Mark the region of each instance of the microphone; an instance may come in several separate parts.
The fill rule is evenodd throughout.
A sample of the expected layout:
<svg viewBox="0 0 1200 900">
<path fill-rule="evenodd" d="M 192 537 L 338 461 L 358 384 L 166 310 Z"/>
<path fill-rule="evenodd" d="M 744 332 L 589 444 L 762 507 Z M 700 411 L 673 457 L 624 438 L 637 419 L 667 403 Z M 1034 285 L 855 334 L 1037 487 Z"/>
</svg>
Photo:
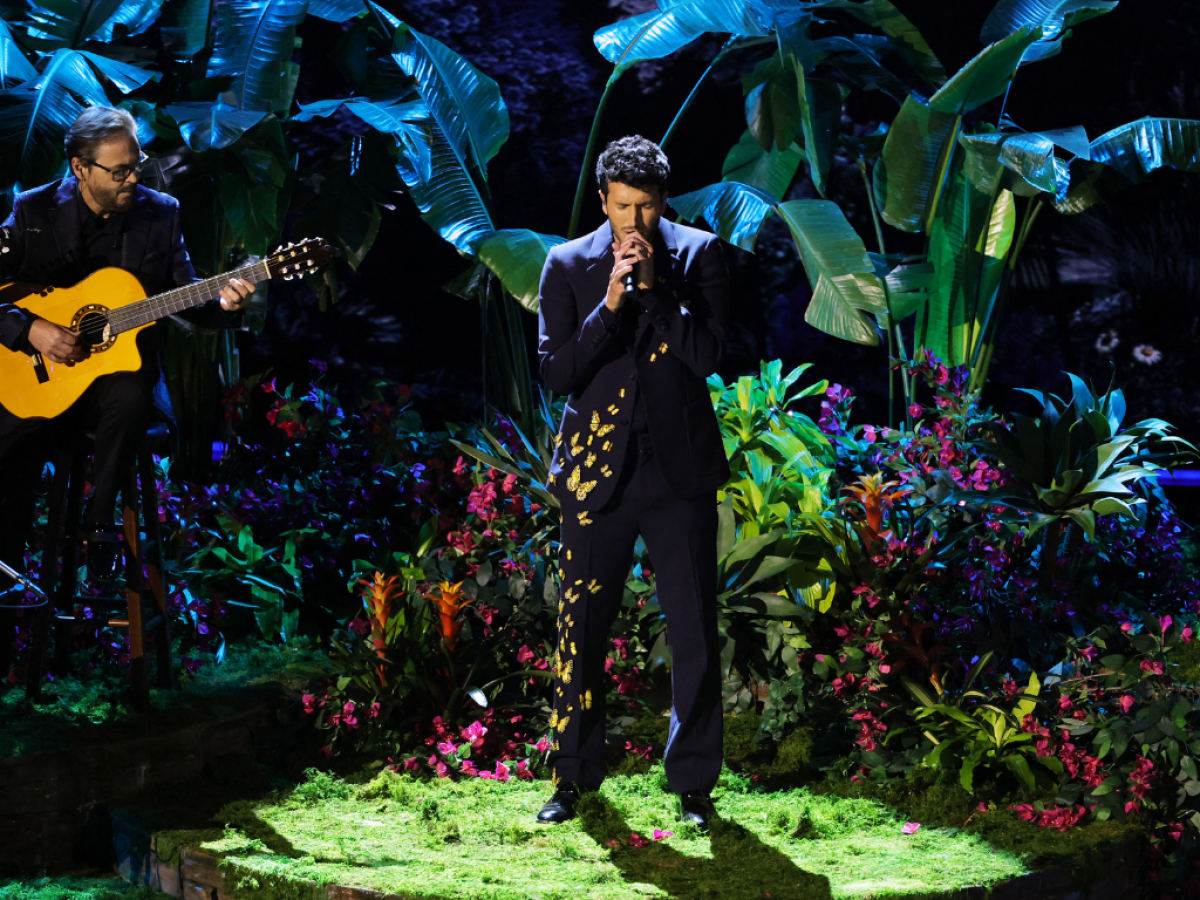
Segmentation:
<svg viewBox="0 0 1200 900">
<path fill-rule="evenodd" d="M 623 277 L 623 285 L 625 293 L 634 293 L 636 282 L 635 276 L 636 270 L 636 265 L 634 269 L 627 273 Z M 626 257 L 628 260 L 630 257 Z"/>
</svg>

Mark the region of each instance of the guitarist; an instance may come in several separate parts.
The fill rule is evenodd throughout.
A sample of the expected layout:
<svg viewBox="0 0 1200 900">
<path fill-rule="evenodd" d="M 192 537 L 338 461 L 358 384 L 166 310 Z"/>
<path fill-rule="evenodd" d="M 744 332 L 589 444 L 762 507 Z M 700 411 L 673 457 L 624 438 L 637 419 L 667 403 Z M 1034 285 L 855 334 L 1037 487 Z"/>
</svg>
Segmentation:
<svg viewBox="0 0 1200 900">
<path fill-rule="evenodd" d="M 63 142 L 70 169 L 68 177 L 18 195 L 0 234 L 7 252 L 0 256 L 0 285 L 12 281 L 69 288 L 101 268 L 118 267 L 138 277 L 148 296 L 197 280 L 181 234 L 178 201 L 139 183 L 143 157 L 133 116 L 122 110 L 96 106 L 85 110 L 68 129 Z M 115 578 L 121 559 L 119 530 L 113 523 L 121 472 L 131 464 L 148 423 L 159 379 L 158 351 L 165 339 L 158 324 L 138 335 L 144 363 L 140 371 L 104 375 L 66 412 L 54 419 L 21 419 L 3 409 L 3 385 L 0 389 L 0 558 L 21 569 L 45 448 L 84 430 L 95 434 L 94 491 L 87 512 L 89 577 L 96 583 Z M 0 352 L 39 353 L 53 363 L 68 364 L 89 358 L 89 346 L 84 337 L 7 302 L 0 296 Z M 233 278 L 214 301 L 179 315 L 203 328 L 237 327 L 255 286 Z"/>
</svg>

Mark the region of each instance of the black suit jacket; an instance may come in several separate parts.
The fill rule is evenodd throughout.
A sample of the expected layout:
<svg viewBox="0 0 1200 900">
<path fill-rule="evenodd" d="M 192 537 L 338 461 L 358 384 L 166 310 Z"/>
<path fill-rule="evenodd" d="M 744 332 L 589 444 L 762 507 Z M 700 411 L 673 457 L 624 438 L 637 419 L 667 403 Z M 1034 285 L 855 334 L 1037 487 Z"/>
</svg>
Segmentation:
<svg viewBox="0 0 1200 900">
<path fill-rule="evenodd" d="M 613 264 L 611 226 L 606 222 L 594 233 L 551 249 L 542 274 L 539 317 L 540 372 L 546 385 L 556 393 L 569 395 L 551 471 L 551 489 L 569 514 L 601 509 L 611 497 L 626 458 L 634 401 L 644 402 L 652 446 L 669 486 L 683 499 L 718 489 L 730 476 L 719 428 L 705 381 L 723 357 L 729 300 L 728 277 L 719 241 L 714 235 L 664 220 L 659 223 L 659 249 L 655 256 L 655 286 L 616 316 L 604 305 Z"/>
<path fill-rule="evenodd" d="M 0 284 L 13 281 L 67 288 L 89 273 L 80 273 L 77 266 L 81 252 L 80 197 L 74 175 L 17 195 L 12 212 L 3 225 L 7 229 L 9 253 L 0 256 Z M 178 200 L 138 184 L 131 209 L 126 213 L 120 267 L 138 278 L 148 296 L 197 280 L 181 234 Z M 11 350 L 29 352 L 26 338 L 34 315 L 12 304 L 0 302 L 0 344 Z M 215 300 L 179 315 L 200 327 L 218 328 L 234 326 L 241 316 L 225 313 Z M 159 326 L 153 326 L 139 335 L 139 344 L 150 366 L 163 341 Z"/>
</svg>

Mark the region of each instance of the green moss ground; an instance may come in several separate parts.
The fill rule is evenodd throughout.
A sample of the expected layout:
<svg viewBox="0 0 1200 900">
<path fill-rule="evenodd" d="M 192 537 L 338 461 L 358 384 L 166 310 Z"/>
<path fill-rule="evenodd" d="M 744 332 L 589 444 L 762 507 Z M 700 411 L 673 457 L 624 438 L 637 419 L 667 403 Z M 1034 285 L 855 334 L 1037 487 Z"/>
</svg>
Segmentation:
<svg viewBox="0 0 1200 900">
<path fill-rule="evenodd" d="M 403 897 L 448 900 L 687 898 L 810 900 L 821 898 L 938 897 L 972 885 L 991 885 L 1027 873 L 1030 861 L 964 830 L 922 828 L 915 836 L 901 833 L 905 818 L 875 799 L 821 796 L 803 789 L 767 793 L 751 790 L 747 780 L 728 771 L 714 795 L 721 818 L 709 836 L 679 824 L 677 798 L 668 792 L 660 765 L 645 774 L 612 777 L 600 793 L 583 798 L 579 819 L 561 826 L 539 826 L 533 821 L 550 788 L 545 782 L 424 782 L 388 773 L 357 787 L 322 774 L 266 803 L 232 803 L 220 812 L 225 832 L 159 835 L 160 853 L 169 857 L 171 845 L 197 844 L 222 855 L 228 886 L 241 898 L 280 900 L 305 896 L 305 881 L 369 888 Z M 673 836 L 640 849 L 629 846 L 631 831 L 650 838 L 655 828 L 675 832 Z"/>
<path fill-rule="evenodd" d="M 145 887 L 135 887 L 114 876 L 104 877 L 47 877 L 16 879 L 0 878 L 0 900 L 162 900 L 163 894 Z"/>
<path fill-rule="evenodd" d="M 137 736 L 141 733 L 157 733 L 173 725 L 191 724 L 201 718 L 225 718 L 278 691 L 280 683 L 299 688 L 306 676 L 328 668 L 326 655 L 302 648 L 255 643 L 230 647 L 222 664 L 206 663 L 197 674 L 183 677 L 181 691 L 151 690 L 151 709 L 140 714 L 131 706 L 127 682 L 107 667 L 78 677 L 69 677 L 44 685 L 42 702 L 31 704 L 26 699 L 23 685 L 0 687 L 0 758 L 57 750 L 76 745 Z"/>
</svg>

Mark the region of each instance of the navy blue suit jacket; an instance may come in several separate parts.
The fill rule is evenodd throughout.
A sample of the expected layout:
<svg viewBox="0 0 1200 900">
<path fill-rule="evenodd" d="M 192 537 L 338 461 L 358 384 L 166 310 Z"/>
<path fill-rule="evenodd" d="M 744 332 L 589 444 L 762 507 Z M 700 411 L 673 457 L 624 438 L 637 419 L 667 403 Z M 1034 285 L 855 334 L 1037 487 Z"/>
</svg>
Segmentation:
<svg viewBox="0 0 1200 900">
<path fill-rule="evenodd" d="M 671 489 L 683 499 L 718 489 L 730 475 L 706 380 L 723 357 L 729 301 L 728 277 L 719 240 L 714 235 L 664 220 L 659 220 L 659 250 L 655 255 L 655 285 L 616 315 L 604 305 L 613 264 L 611 226 L 606 222 L 594 233 L 551 249 L 543 271 L 540 294 L 540 373 L 547 388 L 569 396 L 551 469 L 551 489 L 569 514 L 601 509 L 611 497 L 626 458 L 633 407 L 640 394 L 655 455 Z"/>
<path fill-rule="evenodd" d="M 1 283 L 13 281 L 67 288 L 80 279 L 76 270 L 81 250 L 80 199 L 75 176 L 63 179 L 19 194 L 4 225 L 8 230 L 10 252 L 0 257 Z M 139 278 L 147 297 L 197 280 L 181 234 L 178 200 L 139 184 L 125 220 L 120 267 Z M 26 338 L 34 316 L 13 304 L 0 303 L 0 344 L 9 349 L 28 352 Z M 179 315 L 200 327 L 219 328 L 234 326 L 239 317 L 224 312 L 215 300 Z M 142 352 L 159 350 L 162 339 L 157 325 L 139 335 Z"/>
</svg>

